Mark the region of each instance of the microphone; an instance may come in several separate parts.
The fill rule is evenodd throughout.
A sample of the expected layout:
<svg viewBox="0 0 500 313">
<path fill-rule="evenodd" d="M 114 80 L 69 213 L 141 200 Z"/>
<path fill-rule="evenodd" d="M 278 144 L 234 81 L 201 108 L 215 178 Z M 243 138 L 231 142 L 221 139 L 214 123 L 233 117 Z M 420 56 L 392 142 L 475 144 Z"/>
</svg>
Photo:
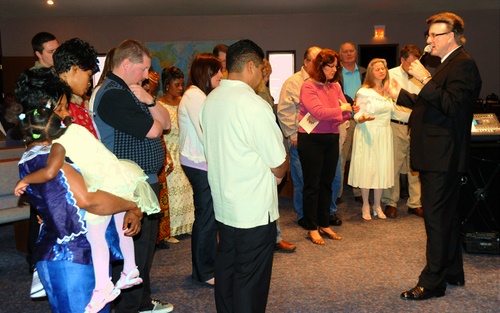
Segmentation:
<svg viewBox="0 0 500 313">
<path fill-rule="evenodd" d="M 427 45 L 424 49 L 424 51 L 422 55 L 420 56 L 419 61 L 420 61 L 428 54 L 432 51 L 432 49 L 431 45 Z"/>
</svg>

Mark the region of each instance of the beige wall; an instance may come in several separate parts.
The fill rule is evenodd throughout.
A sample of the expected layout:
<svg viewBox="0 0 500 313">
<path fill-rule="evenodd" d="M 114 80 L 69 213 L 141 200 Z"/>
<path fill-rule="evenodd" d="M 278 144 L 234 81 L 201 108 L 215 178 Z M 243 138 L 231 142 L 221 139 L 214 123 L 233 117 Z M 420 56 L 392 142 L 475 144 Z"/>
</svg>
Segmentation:
<svg viewBox="0 0 500 313">
<path fill-rule="evenodd" d="M 252 39 L 265 50 L 297 50 L 297 69 L 301 63 L 301 57 L 305 49 L 311 45 L 338 49 L 340 43 L 348 40 L 360 44 L 376 43 L 373 39 L 373 25 L 384 24 L 386 28 L 386 39 L 380 43 L 396 43 L 401 46 L 412 43 L 424 48 L 425 44 L 423 34 L 426 29 L 425 19 L 436 12 L 399 14 L 378 12 L 371 14 L 313 14 L 289 15 L 227 16 L 148 17 L 106 17 L 54 18 L 0 19 L 0 26 L 3 57 L 32 56 L 30 41 L 33 35 L 40 31 L 47 31 L 55 34 L 61 42 L 76 36 L 90 42 L 100 53 L 104 53 L 124 39 L 131 38 L 148 42 L 219 40 L 235 40 L 245 38 Z M 478 11 L 456 12 L 465 20 L 467 43 L 465 48 L 477 61 L 483 81 L 482 98 L 493 92 L 499 94 L 499 76 L 500 71 L 499 58 L 500 40 L 499 31 L 500 19 L 498 10 L 494 11 Z"/>
</svg>

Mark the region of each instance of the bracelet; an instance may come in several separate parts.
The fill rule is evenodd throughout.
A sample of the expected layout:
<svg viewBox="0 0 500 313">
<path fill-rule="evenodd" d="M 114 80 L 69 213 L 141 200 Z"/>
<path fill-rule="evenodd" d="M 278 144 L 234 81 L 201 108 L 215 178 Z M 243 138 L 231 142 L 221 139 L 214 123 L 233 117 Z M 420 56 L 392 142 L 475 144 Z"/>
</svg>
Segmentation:
<svg viewBox="0 0 500 313">
<path fill-rule="evenodd" d="M 430 75 L 428 76 L 423 77 L 421 81 L 419 81 L 423 84 L 426 79 L 431 78 L 433 77 Z"/>
<path fill-rule="evenodd" d="M 156 104 L 156 100 L 155 98 L 152 104 L 146 104 L 147 107 L 154 107 Z"/>
</svg>

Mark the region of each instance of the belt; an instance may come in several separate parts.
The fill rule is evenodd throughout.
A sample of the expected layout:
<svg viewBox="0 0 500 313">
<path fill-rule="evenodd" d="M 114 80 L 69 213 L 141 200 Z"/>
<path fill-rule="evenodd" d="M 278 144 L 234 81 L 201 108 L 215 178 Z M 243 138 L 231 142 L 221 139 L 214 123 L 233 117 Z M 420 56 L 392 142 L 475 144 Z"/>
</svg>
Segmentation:
<svg viewBox="0 0 500 313">
<path fill-rule="evenodd" d="M 404 125 L 408 125 L 408 123 L 402 122 L 397 120 L 391 119 L 391 122 L 398 124 Z"/>
</svg>

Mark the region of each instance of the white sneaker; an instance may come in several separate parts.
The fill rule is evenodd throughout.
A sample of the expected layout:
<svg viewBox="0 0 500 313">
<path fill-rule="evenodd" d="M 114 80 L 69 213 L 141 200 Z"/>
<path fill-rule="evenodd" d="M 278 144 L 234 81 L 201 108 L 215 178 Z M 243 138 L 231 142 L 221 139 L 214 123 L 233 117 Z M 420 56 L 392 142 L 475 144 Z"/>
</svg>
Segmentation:
<svg viewBox="0 0 500 313">
<path fill-rule="evenodd" d="M 153 309 L 149 310 L 141 311 L 138 313 L 165 313 L 172 312 L 174 308 L 174 307 L 172 304 L 163 302 L 155 299 L 152 299 L 152 304 L 154 305 Z"/>
<path fill-rule="evenodd" d="M 34 268 L 31 287 L 30 296 L 32 298 L 39 298 L 44 297 L 46 296 L 46 292 L 41 282 L 36 268 Z"/>
</svg>

